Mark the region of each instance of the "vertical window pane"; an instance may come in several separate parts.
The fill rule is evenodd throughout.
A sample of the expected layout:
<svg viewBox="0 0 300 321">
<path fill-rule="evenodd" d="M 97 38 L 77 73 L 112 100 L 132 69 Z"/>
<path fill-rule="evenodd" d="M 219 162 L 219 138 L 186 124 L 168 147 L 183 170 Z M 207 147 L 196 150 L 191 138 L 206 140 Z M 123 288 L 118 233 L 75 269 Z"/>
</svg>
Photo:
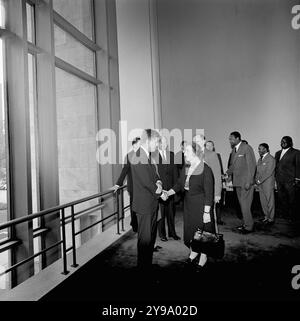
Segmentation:
<svg viewBox="0 0 300 321">
<path fill-rule="evenodd" d="M 0 26 L 1 28 L 5 28 L 5 17 L 4 4 L 3 0 L 0 0 Z"/>
<path fill-rule="evenodd" d="M 35 19 L 34 10 L 34 6 L 30 5 L 31 4 L 26 3 L 27 25 L 27 40 L 33 43 L 35 43 Z"/>
<path fill-rule="evenodd" d="M 53 0 L 53 6 L 54 10 L 62 16 L 84 34 L 91 39 L 93 39 L 93 0 Z"/>
<path fill-rule="evenodd" d="M 74 38 L 66 32 L 57 26 L 54 27 L 55 41 L 55 55 L 85 72 L 93 76 L 95 75 L 95 56 L 94 52 L 89 49 Z"/>
<path fill-rule="evenodd" d="M 58 144 L 59 186 L 60 204 L 62 204 L 83 198 L 98 193 L 98 165 L 96 159 L 96 133 L 97 129 L 96 124 L 96 88 L 95 86 L 72 75 L 60 69 L 56 68 L 56 86 L 57 108 Z M 76 223 L 77 230 L 100 219 L 100 211 L 96 211 L 82 216 Z M 82 243 L 91 237 L 100 226 L 96 226 L 95 229 L 91 229 L 83 233 L 80 239 Z M 97 204 L 97 199 L 77 206 L 76 205 L 75 212 L 85 210 L 86 208 Z M 69 232 L 67 231 L 68 242 L 70 241 Z"/>
<path fill-rule="evenodd" d="M 7 170 L 7 131 L 5 102 L 4 71 L 4 45 L 2 40 L 0 37 L 0 224 L 5 222 L 9 219 L 7 202 L 8 196 L 7 184 L 8 179 Z M 10 251 L 6 251 L 1 253 L 0 254 L 0 290 L 8 288 L 8 274 L 1 275 L 8 266 L 9 260 L 8 256 Z M 0 242 L 1 242 L 8 238 L 8 229 L 3 229 L 5 230 L 0 230 Z"/>
<path fill-rule="evenodd" d="M 39 200 L 38 163 L 38 153 L 37 146 L 38 148 L 37 139 L 38 136 L 37 123 L 36 92 L 36 59 L 34 55 L 28 53 L 28 57 L 29 97 L 29 109 L 30 131 L 30 140 L 31 162 L 31 182 L 32 208 L 32 212 L 35 213 L 39 211 Z M 36 237 L 34 240 L 34 254 L 40 250 L 40 237 Z M 35 273 L 40 272 L 40 257 L 36 257 L 34 260 L 35 264 Z M 37 218 L 33 220 L 33 229 L 39 227 L 39 219 Z"/>
</svg>

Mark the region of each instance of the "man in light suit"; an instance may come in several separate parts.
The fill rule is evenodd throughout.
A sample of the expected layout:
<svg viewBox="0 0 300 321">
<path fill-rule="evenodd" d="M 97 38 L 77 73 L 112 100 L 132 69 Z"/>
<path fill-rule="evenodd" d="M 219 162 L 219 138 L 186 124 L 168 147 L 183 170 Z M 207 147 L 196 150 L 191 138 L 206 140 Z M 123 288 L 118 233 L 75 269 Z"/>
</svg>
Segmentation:
<svg viewBox="0 0 300 321">
<path fill-rule="evenodd" d="M 264 219 L 261 221 L 266 225 L 274 225 L 275 209 L 275 199 L 274 195 L 275 183 L 275 168 L 276 164 L 275 159 L 270 153 L 268 144 L 264 143 L 261 143 L 258 148 L 260 158 L 257 163 L 256 172 L 255 182 L 259 190 L 260 200 L 264 215 Z"/>
<path fill-rule="evenodd" d="M 193 141 L 199 145 L 203 151 L 204 153 L 204 160 L 211 169 L 213 173 L 214 177 L 214 188 L 215 186 L 214 193 L 215 197 L 214 198 L 215 203 L 219 203 L 221 199 L 222 183 L 221 167 L 220 164 L 218 156 L 216 152 L 208 150 L 205 146 L 206 141 L 205 140 L 205 136 L 200 134 L 201 135 L 198 135 L 194 136 Z"/>
<path fill-rule="evenodd" d="M 293 139 L 289 136 L 284 136 L 281 141 L 281 145 L 282 149 L 275 154 L 276 165 L 275 176 L 277 185 L 279 209 L 281 216 L 285 217 L 292 220 L 299 220 L 299 217 L 296 204 L 297 200 L 297 189 L 299 188 L 300 178 L 300 151 L 293 148 Z"/>
<path fill-rule="evenodd" d="M 229 168 L 226 173 L 229 181 L 232 181 L 233 185 L 236 189 L 236 193 L 238 198 L 242 213 L 243 219 L 243 226 L 238 227 L 238 231 L 243 234 L 247 234 L 253 232 L 254 223 L 251 211 L 251 205 L 253 200 L 255 172 L 256 168 L 256 161 L 253 149 L 250 145 L 245 143 L 241 141 L 241 136 L 239 132 L 235 131 L 230 134 L 229 139 L 232 149 L 232 153 L 230 159 L 230 164 Z"/>
<path fill-rule="evenodd" d="M 136 212 L 138 223 L 137 259 L 138 267 L 141 271 L 149 270 L 152 266 L 152 260 L 157 230 L 158 208 L 158 200 L 162 193 L 162 183 L 160 179 L 156 162 L 151 158 L 151 154 L 156 151 L 158 144 L 159 134 L 155 131 L 151 129 L 147 129 L 143 131 L 141 138 L 141 146 L 134 155 L 131 161 L 131 168 L 133 187 L 133 196 L 132 209 Z"/>
</svg>

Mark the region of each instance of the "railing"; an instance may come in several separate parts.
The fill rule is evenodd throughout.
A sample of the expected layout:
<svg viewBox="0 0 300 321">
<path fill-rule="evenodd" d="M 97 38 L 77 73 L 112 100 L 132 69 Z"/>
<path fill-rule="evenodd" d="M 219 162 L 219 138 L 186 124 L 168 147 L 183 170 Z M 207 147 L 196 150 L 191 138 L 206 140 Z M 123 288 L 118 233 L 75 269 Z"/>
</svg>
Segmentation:
<svg viewBox="0 0 300 321">
<path fill-rule="evenodd" d="M 126 186 L 125 184 L 115 192 L 111 190 L 93 195 L 82 199 L 48 209 L 26 216 L 8 221 L 4 223 L 0 224 L 0 231 L 8 228 L 12 229 L 17 225 L 26 222 L 33 222 L 34 219 L 41 218 L 54 213 L 60 213 L 61 240 L 44 249 L 13 265 L 8 268 L 0 274 L 1 276 L 14 270 L 20 266 L 28 262 L 54 248 L 58 246 L 62 246 L 62 257 L 63 269 L 62 274 L 68 274 L 69 272 L 67 268 L 68 264 L 67 259 L 67 253 L 72 250 L 72 267 L 77 267 L 76 236 L 93 227 L 113 217 L 116 217 L 116 233 L 121 235 L 120 230 L 124 231 L 124 214 L 129 205 L 124 207 L 124 190 Z M 109 215 L 97 221 L 78 231 L 75 231 L 75 221 L 88 212 L 103 208 L 105 204 L 102 199 L 106 196 L 113 196 L 116 204 L 116 211 Z M 11 238 L 9 238 L 0 243 L 0 253 L 6 251 L 22 244 L 22 240 Z M 100 204 L 94 205 L 79 212 L 75 213 L 75 206 L 94 199 L 98 199 Z M 42 226 L 33 230 L 33 238 L 40 236 L 49 231 L 49 229 Z M 71 246 L 67 249 L 66 234 L 66 224 L 68 224 L 71 223 Z M 71 215 L 67 216 L 65 214 L 65 210 L 69 208 L 71 209 Z"/>
</svg>

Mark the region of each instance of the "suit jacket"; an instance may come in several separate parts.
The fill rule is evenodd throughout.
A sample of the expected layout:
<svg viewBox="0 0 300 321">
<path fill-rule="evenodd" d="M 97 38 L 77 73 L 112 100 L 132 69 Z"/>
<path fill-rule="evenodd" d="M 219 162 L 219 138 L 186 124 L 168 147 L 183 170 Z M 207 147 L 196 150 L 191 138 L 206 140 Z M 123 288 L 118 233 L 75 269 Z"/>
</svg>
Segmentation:
<svg viewBox="0 0 300 321">
<path fill-rule="evenodd" d="M 170 151 L 166 151 L 166 162 L 165 160 L 164 162 L 159 152 L 158 166 L 158 170 L 160 177 L 161 180 L 163 184 L 163 189 L 168 190 L 173 187 L 176 181 L 177 177 L 177 168 L 174 161 L 174 153 Z"/>
<path fill-rule="evenodd" d="M 245 187 L 245 184 L 253 184 L 254 182 L 256 167 L 256 160 L 254 152 L 252 148 L 249 144 L 242 142 L 237 152 L 235 152 L 235 148 L 232 149 L 230 160 L 230 165 L 228 171 L 227 169 L 227 174 L 232 176 L 233 186 L 240 187 Z"/>
<path fill-rule="evenodd" d="M 154 214 L 158 207 L 158 200 L 160 196 L 159 194 L 156 194 L 157 187 L 156 182 L 160 179 L 155 165 L 151 162 L 146 153 L 142 148 L 139 148 L 133 157 L 131 163 L 131 168 L 133 187 L 133 192 L 132 209 L 139 214 L 148 215 Z"/>
<path fill-rule="evenodd" d="M 275 174 L 276 180 L 277 182 L 286 183 L 290 183 L 295 181 L 295 178 L 300 178 L 300 151 L 291 147 L 284 155 L 280 161 L 281 150 L 276 152 L 275 156 L 276 162 L 276 167 Z"/>
<path fill-rule="evenodd" d="M 216 152 L 212 151 L 210 151 L 205 148 L 204 151 L 204 160 L 206 163 L 211 169 L 213 173 L 214 179 L 214 195 L 217 196 L 221 196 L 222 185 L 221 172 L 221 168 L 220 164 L 219 159 Z"/>
<path fill-rule="evenodd" d="M 131 164 L 132 157 L 134 156 L 135 152 L 132 150 L 127 154 L 125 158 L 123 167 L 119 177 L 116 183 L 117 185 L 122 186 L 127 175 L 127 190 L 131 196 L 133 191 L 132 183 Z"/>
<path fill-rule="evenodd" d="M 262 159 L 264 160 L 259 159 L 257 163 L 256 174 L 256 181 L 259 180 L 260 184 L 262 184 L 265 186 L 269 186 L 270 188 L 274 188 L 275 186 L 275 169 L 276 163 L 275 159 L 272 155 L 268 154 Z"/>
<path fill-rule="evenodd" d="M 217 153 L 218 158 L 219 160 L 221 171 L 221 175 L 224 175 L 224 172 L 222 160 L 220 153 Z"/>
</svg>

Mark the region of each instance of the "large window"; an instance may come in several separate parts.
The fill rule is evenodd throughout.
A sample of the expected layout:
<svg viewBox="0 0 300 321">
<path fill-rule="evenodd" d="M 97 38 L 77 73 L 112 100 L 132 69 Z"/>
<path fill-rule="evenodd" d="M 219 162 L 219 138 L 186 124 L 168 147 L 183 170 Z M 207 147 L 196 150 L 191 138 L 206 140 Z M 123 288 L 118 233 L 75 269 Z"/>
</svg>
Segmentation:
<svg viewBox="0 0 300 321">
<path fill-rule="evenodd" d="M 62 16 L 84 34 L 91 39 L 93 39 L 93 0 L 53 0 L 53 4 L 54 10 Z"/>
<path fill-rule="evenodd" d="M 56 86 L 57 108 L 58 143 L 59 177 L 59 187 L 60 203 L 62 204 L 95 194 L 99 191 L 98 186 L 98 166 L 96 160 L 96 141 L 95 139 L 97 130 L 96 95 L 96 87 L 92 84 L 68 73 L 60 69 L 56 68 Z M 100 213 L 98 212 L 91 215 L 83 216 L 80 220 L 81 227 L 92 220 Z M 95 205 L 95 200 L 76 207 L 76 211 L 82 210 L 89 206 Z M 92 231 L 88 231 L 87 235 Z"/>
<path fill-rule="evenodd" d="M 55 55 L 65 61 L 71 64 L 85 72 L 95 77 L 95 56 L 94 52 L 89 49 L 74 38 L 62 29 L 55 25 L 54 27 L 55 37 Z"/>
</svg>

